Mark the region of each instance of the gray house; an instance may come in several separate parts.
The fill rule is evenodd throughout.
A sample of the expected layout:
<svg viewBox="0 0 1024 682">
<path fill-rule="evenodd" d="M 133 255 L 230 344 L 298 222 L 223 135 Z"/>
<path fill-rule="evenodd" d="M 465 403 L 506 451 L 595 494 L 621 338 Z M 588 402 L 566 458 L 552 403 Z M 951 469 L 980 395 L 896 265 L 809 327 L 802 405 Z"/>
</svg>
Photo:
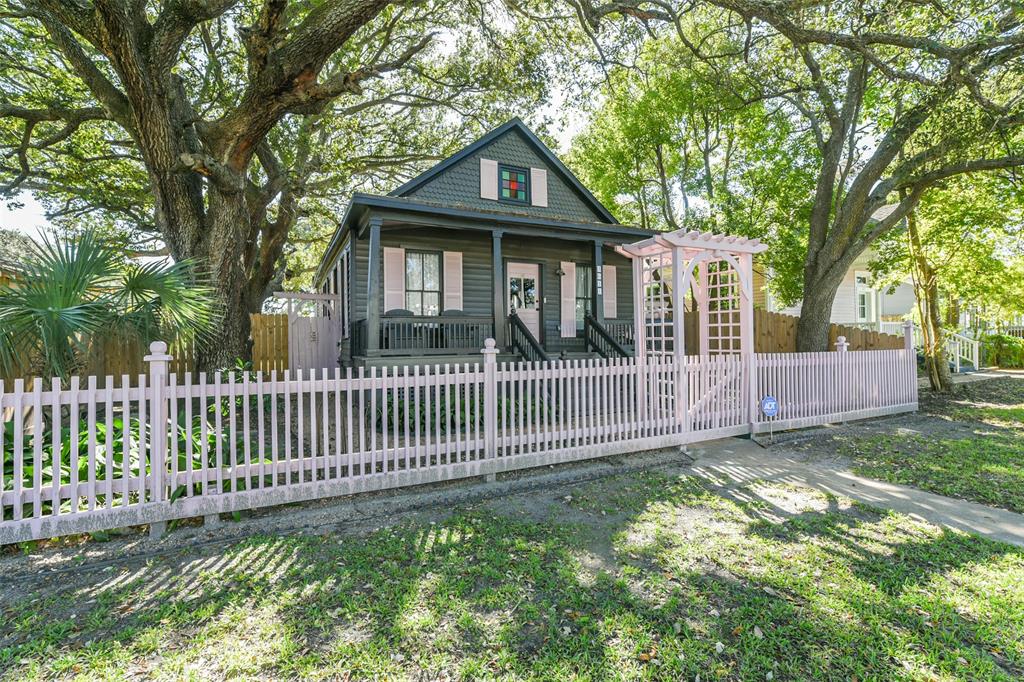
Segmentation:
<svg viewBox="0 0 1024 682">
<path fill-rule="evenodd" d="M 650 232 L 621 225 L 519 118 L 510 121 L 385 196 L 355 193 L 318 269 L 315 283 L 320 292 L 336 297 L 342 364 L 358 366 L 389 364 L 430 357 L 432 362 L 476 361 L 485 338 L 492 336 L 508 355 L 533 360 L 596 354 L 611 357 L 631 354 L 633 319 L 633 276 L 629 261 L 614 250 L 616 246 L 648 237 Z"/>
</svg>

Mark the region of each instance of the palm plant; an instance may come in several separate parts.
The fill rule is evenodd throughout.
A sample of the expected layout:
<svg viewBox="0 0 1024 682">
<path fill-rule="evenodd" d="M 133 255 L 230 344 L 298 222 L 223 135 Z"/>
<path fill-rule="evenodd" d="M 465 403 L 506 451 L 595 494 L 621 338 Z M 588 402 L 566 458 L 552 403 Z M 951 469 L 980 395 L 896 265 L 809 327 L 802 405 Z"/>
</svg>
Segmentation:
<svg viewBox="0 0 1024 682">
<path fill-rule="evenodd" d="M 166 263 L 162 262 L 138 263 L 126 260 L 119 249 L 90 231 L 72 239 L 47 240 L 36 246 L 23 264 L 21 277 L 8 285 L 0 285 L 0 370 L 6 375 L 29 369 L 40 375 L 65 378 L 83 366 L 90 350 L 101 339 L 117 334 L 146 343 L 158 338 L 177 340 L 201 337 L 211 329 L 215 318 L 213 289 L 196 281 L 191 262 Z"/>
</svg>

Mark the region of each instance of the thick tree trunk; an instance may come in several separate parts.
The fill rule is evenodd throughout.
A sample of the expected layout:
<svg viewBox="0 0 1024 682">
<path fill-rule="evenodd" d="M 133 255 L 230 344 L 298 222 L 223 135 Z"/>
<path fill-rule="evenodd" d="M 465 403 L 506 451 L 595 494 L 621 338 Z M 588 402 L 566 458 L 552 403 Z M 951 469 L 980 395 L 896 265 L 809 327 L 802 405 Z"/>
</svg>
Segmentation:
<svg viewBox="0 0 1024 682">
<path fill-rule="evenodd" d="M 945 320 L 945 327 L 955 329 L 959 328 L 960 322 L 961 308 L 959 299 L 953 296 L 949 296 L 946 307 Z"/>
<path fill-rule="evenodd" d="M 920 288 L 917 293 L 919 301 L 918 305 L 922 323 L 922 332 L 924 345 L 925 367 L 931 388 L 938 392 L 948 392 L 952 389 L 951 372 L 946 351 L 946 339 L 942 325 L 939 301 L 938 290 L 933 277 L 931 282 Z"/>
<path fill-rule="evenodd" d="M 250 313 L 259 311 L 252 309 L 247 293 L 253 285 L 244 267 L 242 255 L 250 235 L 250 222 L 244 194 L 224 192 L 212 184 L 207 190 L 209 228 L 199 242 L 196 257 L 208 270 L 208 275 L 217 295 L 221 316 L 221 323 L 200 358 L 200 365 L 208 369 L 230 365 L 237 359 L 248 359 L 250 355 Z"/>
<path fill-rule="evenodd" d="M 837 266 L 826 268 L 824 273 L 811 270 L 805 271 L 805 277 L 800 317 L 797 326 L 797 352 L 815 352 L 832 350 L 829 346 L 829 338 L 832 308 L 835 297 L 845 271 Z"/>
</svg>

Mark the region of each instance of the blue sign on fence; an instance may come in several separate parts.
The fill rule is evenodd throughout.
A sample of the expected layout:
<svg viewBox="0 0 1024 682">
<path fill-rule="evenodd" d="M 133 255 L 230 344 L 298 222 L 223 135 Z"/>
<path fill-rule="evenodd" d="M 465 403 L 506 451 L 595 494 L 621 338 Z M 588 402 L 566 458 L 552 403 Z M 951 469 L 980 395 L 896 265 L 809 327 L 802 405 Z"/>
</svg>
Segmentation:
<svg viewBox="0 0 1024 682">
<path fill-rule="evenodd" d="M 761 399 L 760 405 L 762 413 L 767 417 L 771 418 L 777 416 L 779 408 L 777 400 L 772 396 L 766 396 Z"/>
</svg>

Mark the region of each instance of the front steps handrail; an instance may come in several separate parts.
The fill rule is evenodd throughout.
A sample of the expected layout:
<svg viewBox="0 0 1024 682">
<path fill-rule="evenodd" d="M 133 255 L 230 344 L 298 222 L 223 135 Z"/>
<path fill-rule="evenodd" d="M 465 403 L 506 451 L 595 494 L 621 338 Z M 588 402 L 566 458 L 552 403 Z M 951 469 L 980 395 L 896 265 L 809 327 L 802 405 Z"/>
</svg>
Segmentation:
<svg viewBox="0 0 1024 682">
<path fill-rule="evenodd" d="M 530 330 L 513 309 L 508 318 L 510 334 L 509 339 L 511 347 L 521 355 L 525 360 L 534 362 L 549 361 L 548 356 Z"/>
<path fill-rule="evenodd" d="M 584 338 L 585 350 L 592 349 L 605 359 L 617 357 L 630 357 L 631 355 L 609 332 L 601 323 L 588 312 L 584 318 Z"/>
</svg>

